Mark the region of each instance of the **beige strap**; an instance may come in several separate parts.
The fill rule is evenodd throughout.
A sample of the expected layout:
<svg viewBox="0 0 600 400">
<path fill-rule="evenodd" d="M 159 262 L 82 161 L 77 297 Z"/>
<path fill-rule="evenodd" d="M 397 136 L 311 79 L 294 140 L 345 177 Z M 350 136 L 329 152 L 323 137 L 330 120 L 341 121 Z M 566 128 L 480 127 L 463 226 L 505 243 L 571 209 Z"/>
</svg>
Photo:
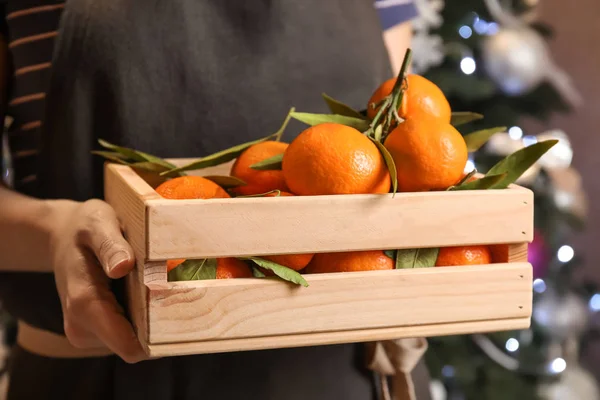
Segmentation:
<svg viewBox="0 0 600 400">
<path fill-rule="evenodd" d="M 387 386 L 387 379 L 382 379 L 382 397 L 386 400 L 416 400 L 416 396 L 414 384 L 411 373 L 418 363 L 426 351 L 428 346 L 426 339 L 422 338 L 408 338 L 402 339 L 374 342 L 367 344 L 368 354 L 367 367 L 384 377 L 391 376 L 393 382 L 391 392 Z"/>
<path fill-rule="evenodd" d="M 17 343 L 24 349 L 30 352 L 41 356 L 55 358 L 76 358 L 99 357 L 107 356 L 113 354 L 109 349 L 105 348 L 80 349 L 72 346 L 65 336 L 60 335 L 31 326 L 22 321 L 18 321 L 18 330 Z"/>
</svg>

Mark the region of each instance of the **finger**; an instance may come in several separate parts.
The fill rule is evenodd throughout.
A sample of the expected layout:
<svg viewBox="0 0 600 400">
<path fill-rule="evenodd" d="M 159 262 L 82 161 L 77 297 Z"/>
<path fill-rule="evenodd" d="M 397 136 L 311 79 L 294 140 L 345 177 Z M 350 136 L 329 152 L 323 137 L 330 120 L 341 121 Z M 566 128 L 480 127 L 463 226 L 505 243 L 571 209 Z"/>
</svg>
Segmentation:
<svg viewBox="0 0 600 400">
<path fill-rule="evenodd" d="M 110 349 L 128 363 L 134 363 L 145 359 L 146 355 L 134 332 L 132 327 L 127 319 L 118 310 L 113 301 L 109 299 L 98 298 L 91 301 L 85 318 L 89 327 L 102 342 Z"/>
<path fill-rule="evenodd" d="M 81 235 L 82 244 L 89 248 L 95 255 L 99 261 L 107 276 L 114 279 L 121 278 L 131 271 L 134 266 L 134 256 L 132 248 L 124 238 L 121 232 L 118 220 L 114 211 L 109 205 L 101 201 L 90 201 L 86 203 L 86 211 L 84 229 Z"/>
<path fill-rule="evenodd" d="M 67 306 L 70 302 L 67 295 L 69 285 L 66 280 L 60 279 L 56 279 L 56 283 L 60 299 L 63 316 L 63 322 L 64 332 L 68 340 L 74 347 L 81 348 L 94 348 L 103 346 L 102 342 L 93 333 L 86 329 L 75 319 Z M 79 251 L 75 251 L 72 258 L 74 263 L 80 267 L 86 263 L 86 257 Z M 82 277 L 82 274 L 76 272 L 77 268 L 68 268 L 77 277 Z M 56 271 L 56 278 L 59 276 L 58 271 Z M 106 276 L 104 279 L 107 280 Z"/>
<path fill-rule="evenodd" d="M 66 320 L 74 321 L 88 331 L 93 333 L 104 345 L 128 362 L 136 362 L 146 358 L 145 354 L 130 324 L 124 316 L 121 308 L 109 288 L 109 281 L 102 269 L 93 263 L 93 255 L 85 254 L 85 262 L 77 266 L 77 270 L 68 275 L 66 307 L 67 311 Z"/>
</svg>

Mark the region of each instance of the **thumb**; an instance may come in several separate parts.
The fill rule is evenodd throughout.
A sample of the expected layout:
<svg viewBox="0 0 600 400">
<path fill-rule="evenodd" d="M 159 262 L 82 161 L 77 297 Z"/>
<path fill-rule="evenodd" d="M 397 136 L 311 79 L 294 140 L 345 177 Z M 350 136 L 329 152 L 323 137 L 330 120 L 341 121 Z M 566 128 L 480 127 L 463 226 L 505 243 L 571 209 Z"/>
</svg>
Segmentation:
<svg viewBox="0 0 600 400">
<path fill-rule="evenodd" d="M 87 238 L 85 245 L 90 248 L 102 266 L 106 274 L 109 278 L 116 279 L 121 278 L 129 273 L 135 267 L 135 259 L 132 247 L 124 238 L 121 232 L 118 220 L 114 211 L 108 204 L 101 202 L 96 202 L 97 208 L 92 213 L 93 217 L 89 219 L 84 237 Z"/>
</svg>

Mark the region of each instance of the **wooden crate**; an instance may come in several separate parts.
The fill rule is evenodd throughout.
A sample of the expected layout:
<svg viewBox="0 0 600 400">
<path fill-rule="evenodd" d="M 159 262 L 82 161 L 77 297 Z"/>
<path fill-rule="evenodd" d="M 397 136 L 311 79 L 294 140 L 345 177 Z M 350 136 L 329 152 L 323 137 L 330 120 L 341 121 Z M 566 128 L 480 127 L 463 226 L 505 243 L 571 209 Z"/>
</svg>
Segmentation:
<svg viewBox="0 0 600 400">
<path fill-rule="evenodd" d="M 165 200 L 152 189 L 153 176 L 142 177 L 128 166 L 107 164 L 105 178 L 105 198 L 116 210 L 127 238 L 134 248 L 138 267 L 128 278 L 130 314 L 140 340 L 149 355 L 153 357 L 368 341 L 406 337 L 431 336 L 528 328 L 530 323 L 532 300 L 532 267 L 527 261 L 527 243 L 533 239 L 533 192 L 514 185 L 505 190 L 410 193 L 391 195 L 366 195 L 186 200 Z M 305 275 L 310 287 L 299 287 L 274 279 L 246 279 L 167 282 L 166 259 L 193 258 L 449 246 L 465 244 L 510 243 L 508 263 L 477 266 Z M 205 174 L 228 173 L 228 165 L 201 171 Z"/>
</svg>

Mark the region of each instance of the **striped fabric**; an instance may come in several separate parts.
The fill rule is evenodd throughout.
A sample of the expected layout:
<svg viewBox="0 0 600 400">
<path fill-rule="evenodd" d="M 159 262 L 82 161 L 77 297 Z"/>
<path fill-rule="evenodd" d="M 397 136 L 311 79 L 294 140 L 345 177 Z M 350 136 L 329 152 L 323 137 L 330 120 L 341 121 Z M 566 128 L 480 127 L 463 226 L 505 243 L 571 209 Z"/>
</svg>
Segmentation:
<svg viewBox="0 0 600 400">
<path fill-rule="evenodd" d="M 64 7 L 64 1 L 43 0 L 20 0 L 18 1 L 6 1 L 3 7 L 8 38 L 9 50 L 12 56 L 13 70 L 13 78 L 7 112 L 14 120 L 9 131 L 8 141 L 12 154 L 12 163 L 14 170 L 14 180 L 15 190 L 34 195 L 40 130 L 42 123 L 46 87 L 49 81 L 54 40 L 56 36 L 61 13 Z"/>
</svg>

